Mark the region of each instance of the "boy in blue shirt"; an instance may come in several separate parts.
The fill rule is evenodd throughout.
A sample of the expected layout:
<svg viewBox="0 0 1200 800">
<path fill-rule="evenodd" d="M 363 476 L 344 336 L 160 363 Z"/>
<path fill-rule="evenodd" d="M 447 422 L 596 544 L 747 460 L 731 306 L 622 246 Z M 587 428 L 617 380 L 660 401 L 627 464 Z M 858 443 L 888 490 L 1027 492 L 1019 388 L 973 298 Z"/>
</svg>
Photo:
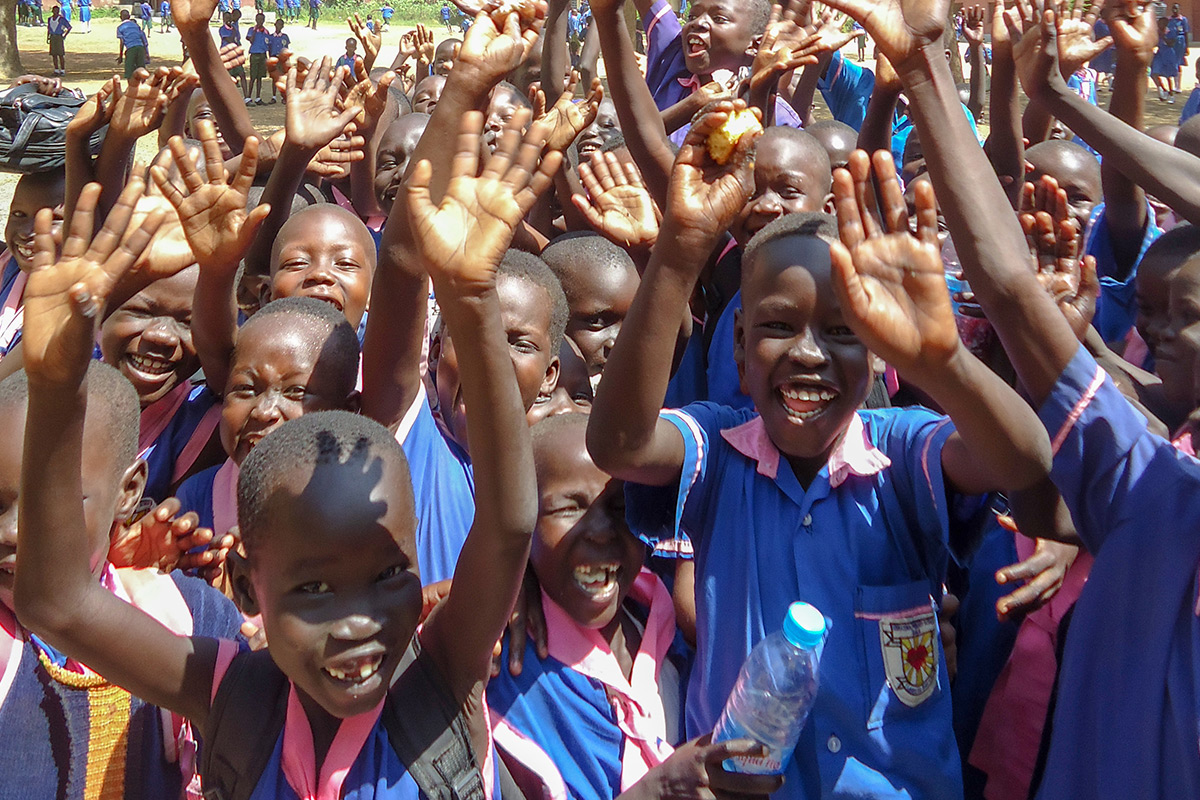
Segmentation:
<svg viewBox="0 0 1200 800">
<path fill-rule="evenodd" d="M 255 96 L 255 104 L 262 106 L 263 102 L 261 95 L 262 83 L 267 74 L 267 59 L 270 48 L 271 35 L 265 24 L 265 14 L 258 12 L 255 18 L 255 25 L 247 29 L 246 38 L 249 44 L 250 66 L 249 89 Z"/>
<path fill-rule="evenodd" d="M 162 0 L 159 7 L 160 21 L 160 33 L 165 33 L 173 29 L 173 20 L 171 14 L 171 7 L 170 0 Z"/>
<path fill-rule="evenodd" d="M 384 32 L 388 31 L 390 27 L 390 23 L 394 13 L 394 9 L 386 1 L 380 9 L 381 19 L 381 31 Z"/>
<path fill-rule="evenodd" d="M 697 658 L 686 699 L 688 735 L 713 729 L 749 650 L 779 625 L 791 601 L 810 601 L 832 621 L 823 657 L 822 686 L 777 797 L 956 797 L 964 791 L 952 726 L 948 679 L 938 645 L 936 610 L 950 552 L 970 543 L 951 540 L 951 509 L 999 488 L 1023 489 L 1046 479 L 1050 449 L 1033 413 L 1003 381 L 967 352 L 959 338 L 945 287 L 931 191 L 918 193 L 916 238 L 911 233 L 889 153 L 875 155 L 881 194 L 893 201 L 885 224 L 851 202 L 839 204 L 843 245 L 826 214 L 790 214 L 767 225 L 747 246 L 742 263 L 743 310 L 735 324 L 735 356 L 743 388 L 756 410 L 736 410 L 704 402 L 661 413 L 680 321 L 661 309 L 684 309 L 708 252 L 750 199 L 754 134 L 742 135 L 727 165 L 717 166 L 707 154 L 706 138 L 744 103 L 722 101 L 695 122 L 674 165 L 659 241 L 671 247 L 656 247 L 600 383 L 588 432 L 588 447 L 598 467 L 628 482 L 645 484 L 627 491 L 630 526 L 647 540 L 689 535 L 696 557 Z M 858 411 L 873 384 L 872 352 L 928 393 L 952 418 L 919 409 Z M 864 153 L 851 160 L 855 185 L 870 192 L 871 170 Z"/>
<path fill-rule="evenodd" d="M 127 82 L 136 70 L 145 66 L 148 60 L 148 40 L 145 33 L 137 22 L 133 21 L 128 10 L 123 9 L 120 13 L 121 22 L 117 27 L 116 35 L 119 40 L 120 46 L 117 62 L 124 63 L 124 75 Z"/>
<path fill-rule="evenodd" d="M 274 23 L 275 27 L 274 33 L 270 34 L 268 38 L 268 56 L 274 58 L 279 56 L 282 52 L 290 47 L 290 38 L 288 34 L 284 32 L 285 19 L 277 16 Z M 268 104 L 276 104 L 277 88 L 274 81 L 270 81 L 272 94 Z"/>
<path fill-rule="evenodd" d="M 152 8 L 148 0 L 144 0 L 139 6 L 139 14 L 143 31 L 147 34 L 151 32 L 152 28 Z"/>
<path fill-rule="evenodd" d="M 347 37 L 345 44 L 345 53 L 339 57 L 335 63 L 335 69 L 345 67 L 349 70 L 350 78 L 353 79 L 354 70 L 357 59 L 356 53 L 357 43 L 357 39 L 353 37 Z"/>
<path fill-rule="evenodd" d="M 440 11 L 441 20 L 446 27 L 448 33 L 453 33 L 453 29 L 451 23 L 451 10 L 449 4 L 443 0 Z"/>
<path fill-rule="evenodd" d="M 319 17 L 322 0 L 308 0 L 309 16 L 309 27 L 314 30 L 316 30 L 317 21 Z"/>
</svg>

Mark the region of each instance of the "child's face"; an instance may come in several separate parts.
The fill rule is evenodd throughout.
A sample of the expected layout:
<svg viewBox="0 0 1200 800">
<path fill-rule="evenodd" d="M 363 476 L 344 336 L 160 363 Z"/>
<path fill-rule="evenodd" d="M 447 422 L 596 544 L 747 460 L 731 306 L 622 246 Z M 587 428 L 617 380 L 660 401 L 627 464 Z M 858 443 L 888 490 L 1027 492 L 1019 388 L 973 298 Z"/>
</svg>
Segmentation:
<svg viewBox="0 0 1200 800">
<path fill-rule="evenodd" d="M 437 46 L 435 50 L 434 59 L 432 70 L 434 75 L 445 77 L 448 76 L 458 55 L 460 43 L 454 40 L 446 40 Z"/>
<path fill-rule="evenodd" d="M 1196 383 L 1194 371 L 1200 352 L 1200 257 L 1189 261 L 1169 278 L 1169 321 L 1161 333 L 1155 352 L 1155 368 L 1163 383 L 1163 392 L 1173 411 L 1180 417 L 1186 416 L 1193 408 L 1195 400 L 1194 388 Z"/>
<path fill-rule="evenodd" d="M 195 91 L 189 102 L 187 117 L 186 132 L 189 138 L 197 138 L 197 130 L 196 123 L 200 120 L 207 120 L 213 123 L 216 132 L 218 144 L 221 148 L 222 158 L 226 160 L 232 158 L 233 154 L 223 137 L 210 104 L 201 92 Z"/>
<path fill-rule="evenodd" d="M 606 144 L 616 139 L 621 130 L 615 107 L 611 100 L 606 97 L 599 105 L 597 115 L 593 123 L 582 131 L 575 141 L 577 149 L 581 162 L 590 160 L 592 154 L 602 150 Z"/>
<path fill-rule="evenodd" d="M 367 307 L 374 263 L 374 244 L 365 226 L 323 205 L 316 205 L 294 216 L 280 229 L 275 246 L 276 255 L 272 265 L 271 299 L 295 296 L 312 297 L 332 304 L 344 313 L 351 326 L 357 328 Z"/>
<path fill-rule="evenodd" d="M 413 102 L 413 110 L 418 113 L 431 114 L 439 101 L 445 85 L 445 78 L 439 75 L 432 75 L 422 80 L 418 85 L 414 93 Z"/>
<path fill-rule="evenodd" d="M 624 484 L 601 471 L 589 458 L 584 440 L 585 425 L 562 427 L 535 446 L 539 496 L 539 514 L 529 558 L 543 590 L 580 625 L 600 630 L 616 623 L 618 612 L 642 566 L 645 548 L 631 533 L 625 521 Z"/>
<path fill-rule="evenodd" d="M 1176 255 L 1151 252 L 1140 262 L 1136 279 L 1137 316 L 1134 324 L 1152 356 L 1157 357 L 1157 348 L 1164 331 L 1169 325 L 1169 304 L 1170 282 L 1182 264 Z"/>
<path fill-rule="evenodd" d="M 255 538 L 249 560 L 254 610 L 261 612 L 274 661 L 296 686 L 309 718 L 319 717 L 318 706 L 333 717 L 344 718 L 368 711 L 380 702 L 415 631 L 422 604 L 415 543 L 415 520 L 411 492 L 402 492 L 409 480 L 391 460 L 368 454 L 363 458 L 352 458 L 345 464 L 324 464 L 308 469 L 296 469 L 294 482 L 281 488 L 272 501 L 270 526 Z"/>
<path fill-rule="evenodd" d="M 347 39 L 346 44 L 346 55 L 354 55 L 356 48 L 356 39 Z"/>
<path fill-rule="evenodd" d="M 243 328 L 239 333 L 233 364 L 225 387 L 219 433 L 224 451 L 239 465 L 260 440 L 287 421 L 313 411 L 347 409 L 351 403 L 335 374 L 337 369 L 319 363 L 324 338 L 318 333 L 324 323 L 286 313 L 271 315 Z"/>
<path fill-rule="evenodd" d="M 430 119 L 423 114 L 405 114 L 388 126 L 378 146 L 373 186 L 379 206 L 386 214 L 390 212 L 396 196 L 401 189 L 404 176 L 412 154 L 415 150 Z"/>
<path fill-rule="evenodd" d="M 578 348 L 572 340 L 564 337 L 559 353 L 560 364 L 557 385 L 549 396 L 540 395 L 527 413 L 527 419 L 531 427 L 544 418 L 567 413 L 578 413 L 589 414 L 593 405 L 594 397 L 587 366 Z"/>
<path fill-rule="evenodd" d="M 737 0 L 698 0 L 690 6 L 689 17 L 682 30 L 685 64 L 689 72 L 695 75 L 708 75 L 719 69 L 735 71 L 743 65 L 751 62 L 753 55 L 750 50 L 756 37 L 750 26 L 750 15 L 745 5 Z"/>
<path fill-rule="evenodd" d="M 810 159 L 806 159 L 803 146 L 782 136 L 766 136 L 758 145 L 754 167 L 755 193 L 739 214 L 732 227 L 733 236 L 744 247 L 755 234 L 773 220 L 787 214 L 802 212 L 817 212 L 824 209 L 829 192 L 829 179 L 816 174 Z M 817 167 L 824 170 L 823 163 Z"/>
<path fill-rule="evenodd" d="M 9 213 L 5 229 L 5 244 L 21 271 L 28 272 L 32 269 L 34 222 L 37 212 L 43 208 L 51 208 L 54 212 L 54 231 L 56 235 L 60 232 L 63 217 L 64 179 L 60 176 L 53 178 L 45 176 L 25 176 L 17 182 L 9 209 Z"/>
<path fill-rule="evenodd" d="M 1060 187 L 1067 193 L 1068 209 L 1072 217 L 1079 225 L 1081 231 L 1085 230 L 1095 205 L 1103 198 L 1098 167 L 1090 156 L 1062 156 L 1052 153 L 1049 157 L 1040 158 L 1036 154 L 1030 159 L 1035 168 L 1025 180 L 1037 183 L 1043 175 L 1049 175 L 1057 180 Z"/>
<path fill-rule="evenodd" d="M 143 408 L 163 397 L 197 371 L 199 363 L 191 332 L 192 302 L 199 271 L 198 267 L 189 267 L 173 277 L 156 281 L 112 313 L 102 325 L 100 343 L 104 361 L 118 370 L 134 385 Z"/>
<path fill-rule="evenodd" d="M 600 376 L 639 286 L 639 278 L 633 266 L 614 263 L 604 265 L 576 263 L 571 265 L 573 275 L 568 282 L 573 290 L 569 296 L 570 314 L 566 330 L 567 336 L 577 345 L 591 376 Z"/>
<path fill-rule="evenodd" d="M 557 383 L 559 365 L 556 353 L 552 352 L 549 332 L 551 321 L 551 301 L 544 289 L 523 279 L 501 274 L 497 286 L 503 323 L 522 401 L 528 413 L 539 394 L 551 395 Z M 431 353 L 436 360 L 435 384 L 442 418 L 451 437 L 464 449 L 468 449 L 467 440 L 466 408 L 463 400 L 456 353 L 450 332 L 444 330 L 435 340 Z"/>
<path fill-rule="evenodd" d="M 742 391 L 752 398 L 771 440 L 802 474 L 812 475 L 823 466 L 850 419 L 867 395 L 873 377 L 869 352 L 845 322 L 832 286 L 829 245 L 814 236 L 785 236 L 764 245 L 742 277 L 743 309 L 735 318 L 735 354 Z"/>
<path fill-rule="evenodd" d="M 108 552 L 113 526 L 131 513 L 140 499 L 145 480 L 145 468 L 142 462 L 132 465 L 115 463 L 111 433 L 92 416 L 85 421 L 81 470 L 85 524 L 88 532 L 93 574 L 98 577 Z M 12 592 L 17 559 L 18 513 L 26 415 L 25 402 L 12 402 L 0 410 L 0 603 L 13 610 Z"/>
<path fill-rule="evenodd" d="M 487 159 L 496 149 L 500 135 L 513 118 L 521 104 L 511 88 L 504 86 L 498 86 L 493 92 L 490 101 L 485 124 L 481 137 L 481 157 Z"/>
</svg>

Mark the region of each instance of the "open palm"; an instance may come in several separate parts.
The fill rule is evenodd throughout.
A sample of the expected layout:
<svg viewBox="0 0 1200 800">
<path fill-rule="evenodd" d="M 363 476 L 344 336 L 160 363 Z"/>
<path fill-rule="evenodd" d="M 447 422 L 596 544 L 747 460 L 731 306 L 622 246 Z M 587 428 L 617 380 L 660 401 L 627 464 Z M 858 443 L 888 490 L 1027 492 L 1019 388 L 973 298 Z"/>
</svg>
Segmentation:
<svg viewBox="0 0 1200 800">
<path fill-rule="evenodd" d="M 536 115 L 537 119 L 547 125 L 550 131 L 547 147 L 552 150 L 565 150 L 595 119 L 604 96 L 604 92 L 601 79 L 597 77 L 593 79 L 589 94 L 581 103 L 574 102 L 574 92 L 580 75 L 573 71 L 566 89 L 550 109 Z M 536 94 L 535 109 L 543 110 L 545 106 L 545 93 L 539 89 Z"/>
<path fill-rule="evenodd" d="M 827 5 L 851 16 L 859 22 L 893 63 L 899 67 L 925 46 L 935 43 L 941 36 L 946 23 L 949 0 L 826 0 Z"/>
<path fill-rule="evenodd" d="M 573 195 L 572 200 L 594 229 L 621 247 L 642 247 L 652 245 L 658 237 L 660 216 L 635 164 L 622 162 L 612 153 L 594 155 L 591 163 L 580 164 L 579 173 L 588 196 Z"/>
</svg>

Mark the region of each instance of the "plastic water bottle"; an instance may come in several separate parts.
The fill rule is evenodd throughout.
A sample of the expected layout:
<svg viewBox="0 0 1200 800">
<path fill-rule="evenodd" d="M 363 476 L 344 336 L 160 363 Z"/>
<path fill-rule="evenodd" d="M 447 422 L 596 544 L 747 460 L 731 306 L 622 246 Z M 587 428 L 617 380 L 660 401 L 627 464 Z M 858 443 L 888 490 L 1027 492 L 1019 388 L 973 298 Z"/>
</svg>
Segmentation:
<svg viewBox="0 0 1200 800">
<path fill-rule="evenodd" d="M 754 774 L 780 774 L 786 769 L 818 690 L 818 663 L 826 629 L 824 617 L 813 605 L 797 601 L 790 606 L 781 631 L 772 634 L 758 643 L 744 663 L 712 737 L 714 742 L 743 738 L 755 740 L 765 746 L 766 754 L 760 757 L 737 757 L 725 760 L 724 766 L 727 771 Z"/>
</svg>

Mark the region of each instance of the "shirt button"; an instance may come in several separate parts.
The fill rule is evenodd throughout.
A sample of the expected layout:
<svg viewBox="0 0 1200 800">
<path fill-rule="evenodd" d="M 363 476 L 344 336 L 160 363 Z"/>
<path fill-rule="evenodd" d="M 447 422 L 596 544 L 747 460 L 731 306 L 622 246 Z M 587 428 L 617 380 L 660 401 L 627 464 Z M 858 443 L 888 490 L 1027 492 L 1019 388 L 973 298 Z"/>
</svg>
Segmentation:
<svg viewBox="0 0 1200 800">
<path fill-rule="evenodd" d="M 827 743 L 827 747 L 830 752 L 836 754 L 842 749 L 842 744 L 839 738 L 834 734 L 829 737 Z"/>
<path fill-rule="evenodd" d="M 806 514 L 802 520 L 802 525 L 805 527 L 810 527 L 812 523 L 812 514 Z"/>
</svg>

